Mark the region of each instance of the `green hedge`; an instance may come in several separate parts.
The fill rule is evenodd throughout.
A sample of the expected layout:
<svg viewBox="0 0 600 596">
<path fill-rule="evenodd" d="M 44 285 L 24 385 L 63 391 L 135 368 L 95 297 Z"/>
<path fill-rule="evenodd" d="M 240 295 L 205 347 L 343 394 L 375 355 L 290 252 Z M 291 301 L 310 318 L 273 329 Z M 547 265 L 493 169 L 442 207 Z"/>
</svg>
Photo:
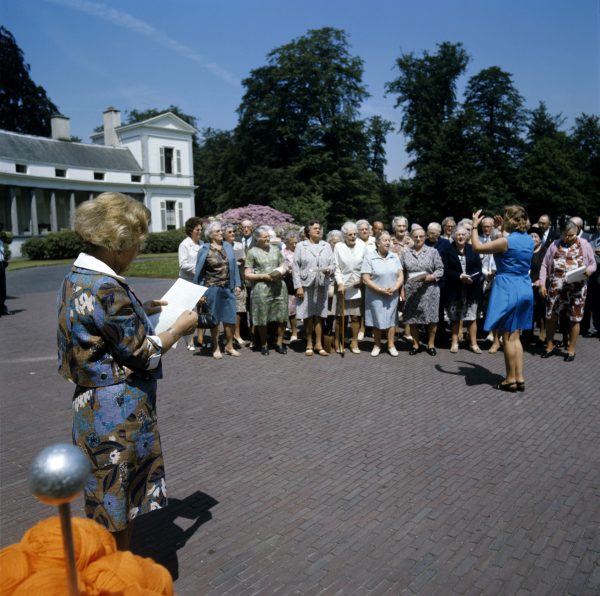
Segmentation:
<svg viewBox="0 0 600 596">
<path fill-rule="evenodd" d="M 22 254 L 32 260 L 40 260 L 76 258 L 79 253 L 85 250 L 85 244 L 73 231 L 65 230 L 38 237 L 31 238 L 22 245 Z M 186 236 L 184 229 L 154 233 L 148 234 L 142 253 L 153 254 L 177 252 L 179 245 Z"/>
<path fill-rule="evenodd" d="M 151 254 L 168 253 L 177 252 L 180 243 L 185 239 L 186 235 L 183 229 L 182 229 L 154 233 L 149 234 L 146 240 L 145 245 L 142 249 L 143 253 Z"/>
</svg>

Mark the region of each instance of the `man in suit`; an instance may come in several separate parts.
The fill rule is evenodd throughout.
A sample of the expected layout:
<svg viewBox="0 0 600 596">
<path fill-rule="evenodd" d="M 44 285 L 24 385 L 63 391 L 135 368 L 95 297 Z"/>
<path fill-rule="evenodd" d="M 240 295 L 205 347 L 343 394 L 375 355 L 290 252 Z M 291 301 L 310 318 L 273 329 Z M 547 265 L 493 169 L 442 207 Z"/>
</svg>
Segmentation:
<svg viewBox="0 0 600 596">
<path fill-rule="evenodd" d="M 481 228 L 482 232 L 479 236 L 480 242 L 484 244 L 490 242 L 492 239 L 492 235 L 494 228 L 494 219 L 491 217 L 484 217 L 481 223 Z"/>
<path fill-rule="evenodd" d="M 551 219 L 548 214 L 544 214 L 539 217 L 537 225 L 543 232 L 542 242 L 543 246 L 548 247 L 552 242 L 560 237 L 560 233 L 554 228 L 553 229 Z"/>
</svg>

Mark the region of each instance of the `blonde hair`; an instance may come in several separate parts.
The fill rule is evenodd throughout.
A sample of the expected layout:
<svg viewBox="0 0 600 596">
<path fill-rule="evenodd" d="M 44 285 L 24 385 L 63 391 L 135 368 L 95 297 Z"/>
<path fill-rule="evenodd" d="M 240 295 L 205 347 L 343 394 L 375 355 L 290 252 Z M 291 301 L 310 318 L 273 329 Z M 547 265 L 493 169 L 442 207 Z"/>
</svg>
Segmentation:
<svg viewBox="0 0 600 596">
<path fill-rule="evenodd" d="M 524 232 L 528 230 L 529 226 L 529 218 L 524 208 L 518 205 L 510 205 L 505 207 L 504 220 L 503 228 L 508 232 L 519 231 Z"/>
<path fill-rule="evenodd" d="M 113 251 L 124 251 L 142 243 L 148 232 L 148 228 L 151 218 L 150 211 L 140 202 L 125 194 L 114 192 L 104 192 L 94 199 L 83 203 L 76 209 L 73 222 L 73 229 L 86 243 Z"/>
</svg>

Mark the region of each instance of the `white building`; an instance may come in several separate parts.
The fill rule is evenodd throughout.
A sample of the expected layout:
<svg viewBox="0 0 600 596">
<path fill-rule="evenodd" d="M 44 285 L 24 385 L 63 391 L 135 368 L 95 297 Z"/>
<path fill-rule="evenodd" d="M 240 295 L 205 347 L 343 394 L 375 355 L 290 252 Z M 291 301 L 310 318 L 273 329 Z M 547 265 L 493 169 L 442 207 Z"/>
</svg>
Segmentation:
<svg viewBox="0 0 600 596">
<path fill-rule="evenodd" d="M 77 205 L 106 191 L 122 192 L 142 201 L 152 212 L 151 231 L 161 231 L 183 227 L 186 220 L 195 214 L 192 145 L 192 137 L 196 130 L 173 113 L 169 112 L 135 124 L 121 125 L 119 111 L 109 107 L 104 113 L 104 131 L 92 136 L 93 144 L 70 143 L 69 119 L 59 115 L 52 119 L 52 138 L 39 137 L 0 130 L 0 229 L 12 231 L 14 238 L 10 248 L 14 256 L 20 256 L 22 243 L 30 237 L 69 228 L 73 213 Z"/>
</svg>

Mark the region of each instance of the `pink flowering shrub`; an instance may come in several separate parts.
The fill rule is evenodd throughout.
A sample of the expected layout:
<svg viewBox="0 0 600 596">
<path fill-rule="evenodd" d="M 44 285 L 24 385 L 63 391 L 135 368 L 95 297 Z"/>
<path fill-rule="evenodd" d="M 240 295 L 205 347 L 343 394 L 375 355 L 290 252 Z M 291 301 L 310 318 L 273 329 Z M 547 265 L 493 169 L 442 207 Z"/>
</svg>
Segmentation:
<svg viewBox="0 0 600 596">
<path fill-rule="evenodd" d="M 245 219 L 251 220 L 256 226 L 264 224 L 272 226 L 280 226 L 294 221 L 294 217 L 290 214 L 279 211 L 269 206 L 250 204 L 244 207 L 230 209 L 215 217 L 215 219 L 226 222 L 239 223 Z"/>
</svg>

